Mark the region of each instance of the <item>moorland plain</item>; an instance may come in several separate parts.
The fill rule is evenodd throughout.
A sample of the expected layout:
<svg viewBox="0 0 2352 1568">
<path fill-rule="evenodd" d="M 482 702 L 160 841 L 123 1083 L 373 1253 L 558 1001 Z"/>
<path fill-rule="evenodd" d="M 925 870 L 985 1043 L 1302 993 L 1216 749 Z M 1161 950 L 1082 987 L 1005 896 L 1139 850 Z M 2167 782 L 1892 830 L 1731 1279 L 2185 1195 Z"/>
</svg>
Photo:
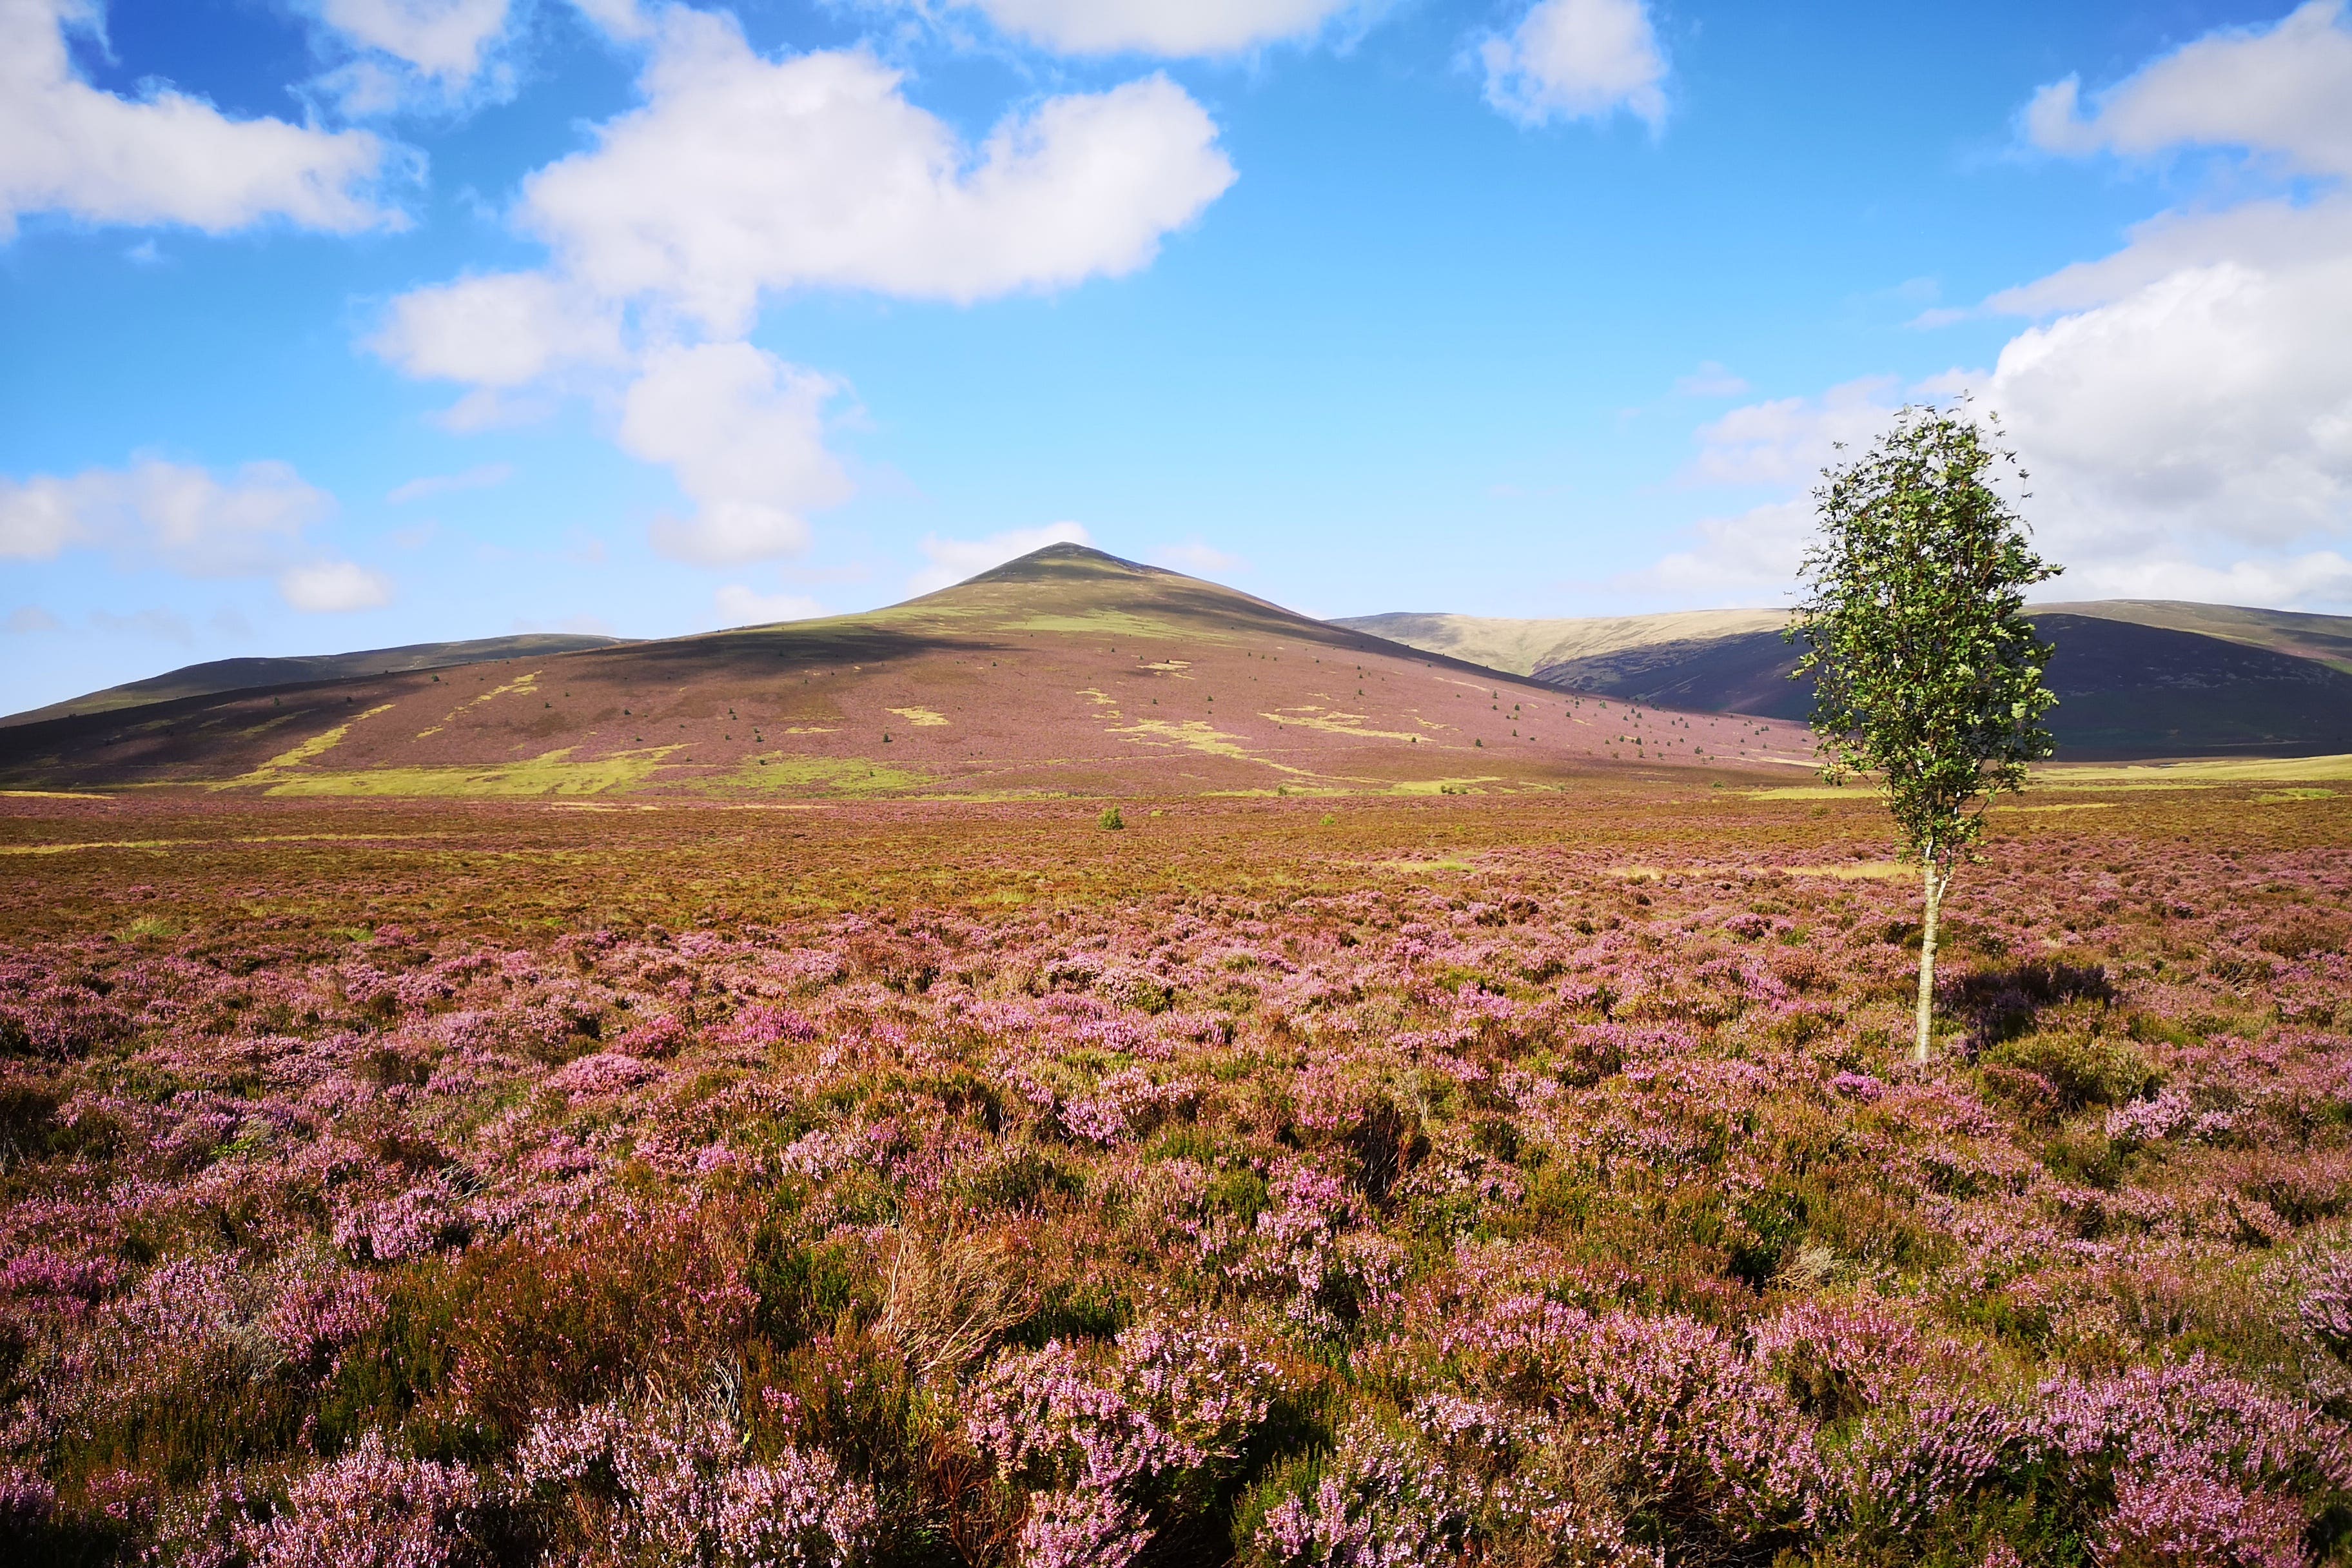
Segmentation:
<svg viewBox="0 0 2352 1568">
<path fill-rule="evenodd" d="M 2175 771 L 2028 793 L 1955 890 L 1937 1059 L 1904 1065 L 1916 893 L 1868 795 L 1597 764 L 1540 791 L 1396 799 L 1153 798 L 1007 802 L 370 801 L 179 791 L 0 801 L 0 1245 L 8 1527 L 56 1560 L 802 1563 L 1770 1562 L 2285 1563 L 2342 1556 L 2351 1519 L 2352 799 L 2332 786 Z"/>
</svg>

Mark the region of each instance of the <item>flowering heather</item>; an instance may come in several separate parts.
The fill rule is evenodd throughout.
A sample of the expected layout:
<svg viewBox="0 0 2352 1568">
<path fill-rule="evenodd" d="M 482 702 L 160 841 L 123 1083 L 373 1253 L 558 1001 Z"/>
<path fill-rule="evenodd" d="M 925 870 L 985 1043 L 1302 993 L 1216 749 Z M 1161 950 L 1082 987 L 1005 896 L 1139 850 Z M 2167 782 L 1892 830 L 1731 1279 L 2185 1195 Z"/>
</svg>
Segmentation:
<svg viewBox="0 0 2352 1568">
<path fill-rule="evenodd" d="M 28 847 L 0 893 L 0 1561 L 240 1568 L 553 1565 L 1422 1568 L 1425 1564 L 1936 1564 L 1971 1568 L 2347 1568 L 2352 1554 L 2352 820 L 2337 802 L 2223 789 L 2087 796 L 2011 816 L 1953 900 L 1937 1059 L 1906 1063 L 1913 903 L 1866 805 L 1599 784 L 1545 798 L 1127 803 L 1118 834 L 1085 801 L 743 812 L 672 801 L 645 813 L 543 806 L 10 802 L 0 847 Z"/>
</svg>

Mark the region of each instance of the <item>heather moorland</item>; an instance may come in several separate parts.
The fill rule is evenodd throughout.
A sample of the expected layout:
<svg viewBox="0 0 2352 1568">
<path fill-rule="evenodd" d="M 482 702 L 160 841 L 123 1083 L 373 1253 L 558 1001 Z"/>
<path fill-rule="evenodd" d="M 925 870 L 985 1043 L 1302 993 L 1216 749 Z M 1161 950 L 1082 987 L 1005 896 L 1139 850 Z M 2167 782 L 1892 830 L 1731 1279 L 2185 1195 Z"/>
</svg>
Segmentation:
<svg viewBox="0 0 2352 1568">
<path fill-rule="evenodd" d="M 1952 894 L 1933 1063 L 1906 1062 L 1917 897 L 1870 799 L 1691 773 L 1590 773 L 1528 793 L 1405 798 L 973 802 L 352 801 L 167 794 L 0 802 L 0 1525 L 16 1561 L 234 1564 L 1601 1563 L 2296 1564 L 2352 1553 L 2352 880 L 2344 797 L 2260 782 L 2034 789 Z"/>
</svg>

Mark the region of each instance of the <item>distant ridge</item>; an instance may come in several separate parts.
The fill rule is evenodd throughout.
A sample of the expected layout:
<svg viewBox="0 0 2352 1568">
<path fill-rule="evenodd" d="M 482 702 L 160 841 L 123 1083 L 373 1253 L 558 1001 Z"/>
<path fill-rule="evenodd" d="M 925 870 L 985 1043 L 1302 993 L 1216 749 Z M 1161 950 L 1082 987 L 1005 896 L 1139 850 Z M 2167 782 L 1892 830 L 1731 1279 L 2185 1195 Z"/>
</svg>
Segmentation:
<svg viewBox="0 0 2352 1568">
<path fill-rule="evenodd" d="M 2352 751 L 2352 618 L 2168 601 L 2100 601 L 2037 605 L 2032 617 L 2057 649 L 2048 679 L 2062 702 L 2050 720 L 2063 759 L 2093 760 L 2247 754 L 2313 754 Z M 1801 721 L 1811 709 L 1810 689 L 1788 679 L 1799 653 L 1780 637 L 1786 611 L 1728 610 L 1569 620 L 1516 620 L 1436 615 L 1381 615 L 1339 621 L 1421 647 L 1484 654 L 1489 662 L 1560 689 L 1696 711 L 1743 713 Z"/>
<path fill-rule="evenodd" d="M 442 668 L 507 658 L 617 646 L 625 639 L 576 634 L 520 634 L 507 637 L 416 645 L 332 655 L 240 658 L 199 663 L 0 719 L 0 727 L 110 711 L 178 699 L 376 674 Z"/>
</svg>

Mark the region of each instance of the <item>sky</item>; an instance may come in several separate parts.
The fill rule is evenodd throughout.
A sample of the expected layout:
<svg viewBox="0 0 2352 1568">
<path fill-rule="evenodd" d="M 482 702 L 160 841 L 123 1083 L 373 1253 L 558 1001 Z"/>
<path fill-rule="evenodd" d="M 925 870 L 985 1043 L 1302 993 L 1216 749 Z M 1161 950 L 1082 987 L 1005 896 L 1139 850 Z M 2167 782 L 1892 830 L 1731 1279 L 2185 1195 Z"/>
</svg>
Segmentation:
<svg viewBox="0 0 2352 1568">
<path fill-rule="evenodd" d="M 1818 470 L 1921 401 L 1998 416 L 2031 477 L 2021 508 L 2063 574 L 2050 597 L 2161 597 L 2352 613 L 2352 3 L 1754 4 L 1752 0 L 0 0 L 0 712 L 213 658 L 348 650 L 539 629 L 657 637 L 891 604 L 1061 538 L 1201 574 L 1322 616 L 1408 610 L 1541 617 L 1785 602 L 1806 542 Z"/>
</svg>

